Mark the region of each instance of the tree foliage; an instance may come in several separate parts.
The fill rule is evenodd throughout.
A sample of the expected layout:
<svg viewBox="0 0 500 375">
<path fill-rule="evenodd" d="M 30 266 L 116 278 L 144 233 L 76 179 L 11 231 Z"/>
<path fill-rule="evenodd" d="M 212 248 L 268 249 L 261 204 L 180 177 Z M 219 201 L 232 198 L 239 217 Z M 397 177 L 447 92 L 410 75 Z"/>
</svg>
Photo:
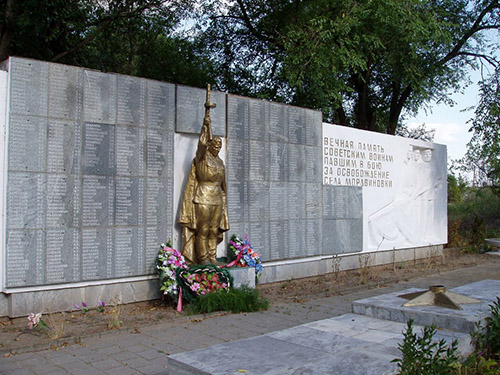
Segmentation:
<svg viewBox="0 0 500 375">
<path fill-rule="evenodd" d="M 475 111 L 475 118 L 471 120 L 471 127 L 472 137 L 467 146 L 467 152 L 462 163 L 462 169 L 475 173 L 476 182 L 482 182 L 494 187 L 496 192 L 500 195 L 500 68 L 497 68 L 492 76 L 480 83 L 480 101 Z"/>
<path fill-rule="evenodd" d="M 450 91 L 459 90 L 465 81 L 467 67 L 476 65 L 479 59 L 494 62 L 490 56 L 491 48 L 482 37 L 483 31 L 499 28 L 499 0 L 368 0 L 364 1 L 348 0 L 236 0 L 226 7 L 224 2 L 205 10 L 204 15 L 208 25 L 204 32 L 204 37 L 212 52 L 220 73 L 219 85 L 230 91 L 321 109 L 328 120 L 345 125 L 394 134 L 404 113 L 413 113 L 431 100 L 447 101 Z"/>
<path fill-rule="evenodd" d="M 109 0 L 105 1 L 91 0 L 8 0 L 1 3 L 2 20 L 0 46 L 0 60 L 15 55 L 97 69 L 103 71 L 120 73 L 164 80 L 171 82 L 202 86 L 208 81 L 214 79 L 206 52 L 199 44 L 181 37 L 175 30 L 181 22 L 188 16 L 193 4 L 191 0 Z"/>
<path fill-rule="evenodd" d="M 492 57 L 498 46 L 489 44 L 483 33 L 500 27 L 499 0 L 215 0 L 208 2 L 184 0 L 5 0 L 0 3 L 1 20 L 0 35 L 0 61 L 11 54 L 51 61 L 199 86 L 209 81 L 217 88 L 238 94 L 274 100 L 322 110 L 327 121 L 358 128 L 395 134 L 405 115 L 416 112 L 431 101 L 449 101 L 448 95 L 464 86 L 468 67 L 484 62 L 498 64 Z M 187 36 L 182 36 L 178 31 L 183 22 L 196 25 Z"/>
</svg>

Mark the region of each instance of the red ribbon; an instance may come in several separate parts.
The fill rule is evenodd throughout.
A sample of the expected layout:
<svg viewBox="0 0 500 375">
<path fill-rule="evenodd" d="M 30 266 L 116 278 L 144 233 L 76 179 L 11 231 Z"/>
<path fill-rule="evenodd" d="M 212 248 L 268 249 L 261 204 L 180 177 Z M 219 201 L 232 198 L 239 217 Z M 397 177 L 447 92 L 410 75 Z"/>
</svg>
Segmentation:
<svg viewBox="0 0 500 375">
<path fill-rule="evenodd" d="M 182 311 L 182 287 L 179 286 L 178 302 L 177 305 L 177 311 L 180 312 Z"/>
<path fill-rule="evenodd" d="M 226 268 L 235 266 L 241 258 L 242 256 L 243 251 L 240 251 L 238 254 L 236 259 L 230 263 L 226 265 L 222 265 L 221 268 Z"/>
</svg>

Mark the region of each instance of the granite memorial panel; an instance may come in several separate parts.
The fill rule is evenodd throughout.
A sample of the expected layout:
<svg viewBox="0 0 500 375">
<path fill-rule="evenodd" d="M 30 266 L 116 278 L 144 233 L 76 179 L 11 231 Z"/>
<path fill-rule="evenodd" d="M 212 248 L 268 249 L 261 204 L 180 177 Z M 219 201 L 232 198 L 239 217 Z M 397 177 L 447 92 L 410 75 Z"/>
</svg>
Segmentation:
<svg viewBox="0 0 500 375">
<path fill-rule="evenodd" d="M 122 125 L 131 125 L 143 127 L 145 126 L 146 118 L 146 112 L 145 108 L 147 99 L 146 94 L 146 80 L 128 76 L 118 75 L 117 78 L 117 92 L 116 96 L 117 100 L 116 106 L 117 110 L 117 114 L 116 123 Z"/>
<path fill-rule="evenodd" d="M 45 230 L 7 230 L 7 257 L 6 287 L 18 287 L 25 286 L 40 285 L 44 283 L 45 253 Z"/>
<path fill-rule="evenodd" d="M 176 107 L 176 132 L 199 134 L 201 129 L 205 112 L 204 106 L 206 99 L 206 90 L 178 85 L 176 97 L 177 98 Z M 211 91 L 210 101 L 216 104 L 216 108 L 211 109 L 212 132 L 214 136 L 226 137 L 226 96 L 223 92 Z"/>
<path fill-rule="evenodd" d="M 80 281 L 80 231 L 76 228 L 69 228 L 67 229 L 48 229 L 46 232 L 46 258 L 45 281 L 46 284 L 62 283 L 70 281 Z"/>
<path fill-rule="evenodd" d="M 28 229 L 43 228 L 45 224 L 46 206 L 45 207 L 46 185 L 46 176 L 41 174 L 14 172 L 10 172 L 9 176 L 7 192 L 7 229 Z"/>
<path fill-rule="evenodd" d="M 82 142 L 82 127 L 80 123 L 67 121 L 63 120 L 49 119 L 47 130 L 47 171 L 55 173 L 64 173 L 79 174 L 81 170 Z"/>
<path fill-rule="evenodd" d="M 82 254 L 82 280 L 93 280 L 106 279 L 114 277 L 114 271 L 113 273 L 115 255 L 114 252 L 114 229 L 101 227 L 102 228 L 86 228 L 82 229 L 82 246 L 81 250 Z"/>
<path fill-rule="evenodd" d="M 80 213 L 81 201 L 81 191 L 80 180 L 77 175 L 54 174 L 47 174 L 47 187 L 46 200 L 47 214 L 45 223 L 47 228 L 76 228 L 81 226 L 81 217 Z"/>
<path fill-rule="evenodd" d="M 12 114 L 47 117 L 48 108 L 48 63 L 44 62 L 13 57 L 10 61 L 10 110 Z"/>
<path fill-rule="evenodd" d="M 149 80 L 147 82 L 147 125 L 150 129 L 155 128 L 161 129 L 165 131 L 173 131 L 175 126 L 175 85 L 167 83 Z"/>
<path fill-rule="evenodd" d="M 227 100 L 228 102 L 228 139 L 235 139 L 244 140 L 249 139 L 249 133 L 250 129 L 249 124 L 249 103 L 248 99 L 241 97 L 229 95 Z"/>
<path fill-rule="evenodd" d="M 135 127 L 117 126 L 115 127 L 116 137 L 116 175 L 139 176 L 144 176 L 145 168 L 144 158 L 145 152 L 144 148 L 145 142 L 145 134 L 144 129 Z"/>
<path fill-rule="evenodd" d="M 82 171 L 84 174 L 103 175 L 114 175 L 116 171 L 115 148 L 115 127 L 110 125 L 97 124 L 93 123 L 85 123 L 83 127 L 83 140 L 82 163 Z"/>
<path fill-rule="evenodd" d="M 81 119 L 82 104 L 83 98 L 83 70 L 79 68 L 70 66 L 55 64 L 49 64 L 49 81 L 48 114 L 50 118 L 54 118 L 68 120 L 74 120 Z"/>
<path fill-rule="evenodd" d="M 96 71 L 84 70 L 84 85 L 83 108 L 83 121 L 94 123 L 116 124 L 116 76 L 111 74 L 102 73 Z"/>
<path fill-rule="evenodd" d="M 249 137 L 251 140 L 264 141 L 269 141 L 269 133 L 268 129 L 269 119 L 268 121 L 269 113 L 269 103 L 265 101 L 261 100 L 248 100 L 249 104 Z"/>
<path fill-rule="evenodd" d="M 10 119 L 9 140 L 8 149 L 9 147 L 9 170 L 14 171 L 19 171 L 42 172 L 45 168 L 47 142 L 46 144 L 47 134 L 47 119 L 42 117 L 22 116 L 13 114 Z"/>
</svg>

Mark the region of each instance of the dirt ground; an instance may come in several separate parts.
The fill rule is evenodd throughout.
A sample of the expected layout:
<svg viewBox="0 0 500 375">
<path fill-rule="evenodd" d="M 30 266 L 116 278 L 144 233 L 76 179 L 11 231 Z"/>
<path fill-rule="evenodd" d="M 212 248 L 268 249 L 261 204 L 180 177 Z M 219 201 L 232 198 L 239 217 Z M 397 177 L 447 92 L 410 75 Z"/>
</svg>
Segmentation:
<svg viewBox="0 0 500 375">
<path fill-rule="evenodd" d="M 167 321 L 193 319 L 184 312 L 177 312 L 172 301 L 153 300 L 152 301 L 116 306 L 106 306 L 103 312 L 92 309 L 87 312 L 77 311 L 62 313 L 44 314 L 42 320 L 54 329 L 50 330 L 40 326 L 32 330 L 28 330 L 26 317 L 10 319 L 6 317 L 0 318 L 0 355 L 9 356 L 22 351 L 61 347 L 79 342 L 83 338 L 116 329 L 124 329 L 130 331 L 139 330 L 143 326 Z M 271 306 L 290 303 L 303 303 L 310 299 L 350 293 L 361 290 L 382 287 L 390 283 L 409 280 L 438 272 L 471 266 L 491 260 L 491 256 L 465 253 L 452 249 L 445 249 L 445 255 L 417 262 L 409 262 L 392 265 L 362 268 L 357 270 L 332 273 L 320 276 L 262 285 L 258 285 L 261 296 L 271 301 Z"/>
</svg>

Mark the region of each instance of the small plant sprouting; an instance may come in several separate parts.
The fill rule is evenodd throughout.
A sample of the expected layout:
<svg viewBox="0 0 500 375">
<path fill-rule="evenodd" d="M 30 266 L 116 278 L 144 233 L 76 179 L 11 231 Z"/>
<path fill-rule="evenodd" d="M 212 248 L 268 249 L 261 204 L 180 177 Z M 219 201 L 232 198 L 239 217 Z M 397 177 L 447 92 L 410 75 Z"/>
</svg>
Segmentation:
<svg viewBox="0 0 500 375">
<path fill-rule="evenodd" d="M 101 313 L 105 311 L 105 307 L 106 305 L 104 301 L 99 301 L 97 307 L 97 311 Z"/>
</svg>

